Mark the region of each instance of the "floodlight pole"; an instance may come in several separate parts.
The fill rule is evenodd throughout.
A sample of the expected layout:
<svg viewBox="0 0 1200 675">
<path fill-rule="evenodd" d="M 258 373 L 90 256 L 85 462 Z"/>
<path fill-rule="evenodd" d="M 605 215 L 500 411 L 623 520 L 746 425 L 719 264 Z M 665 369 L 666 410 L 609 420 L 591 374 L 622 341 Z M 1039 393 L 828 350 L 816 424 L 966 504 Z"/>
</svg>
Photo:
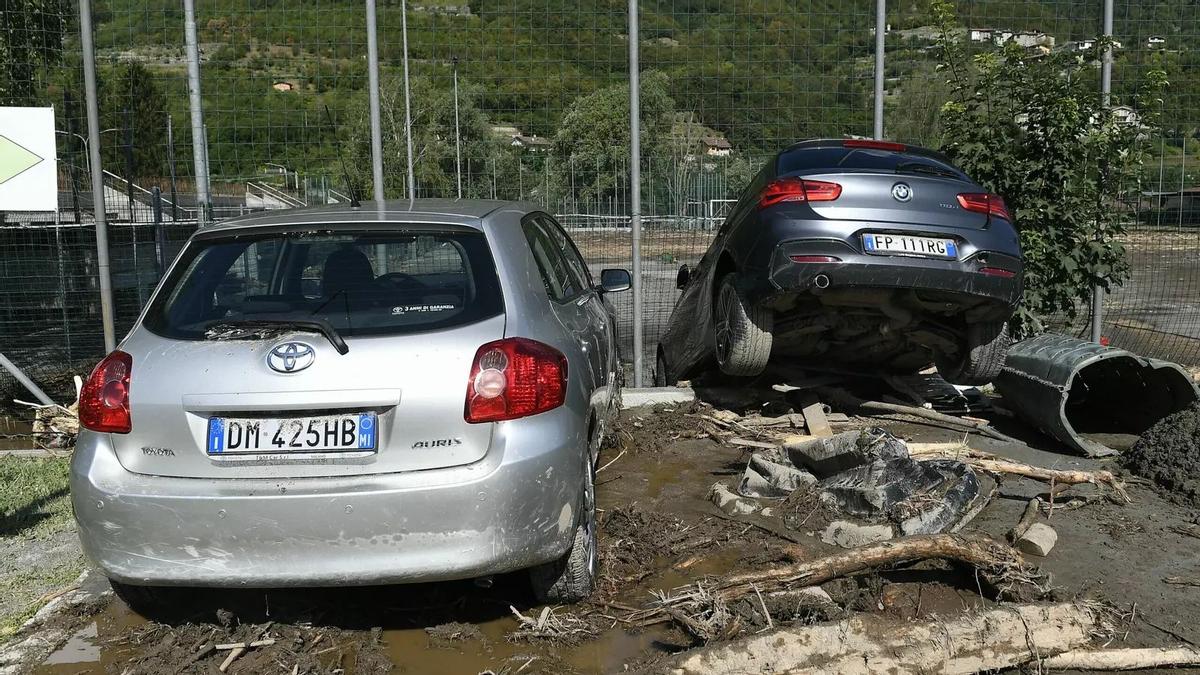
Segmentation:
<svg viewBox="0 0 1200 675">
<path fill-rule="evenodd" d="M 86 145 L 89 161 L 89 170 L 91 174 L 92 196 L 97 252 L 97 273 L 99 285 L 103 337 L 106 352 L 112 352 L 116 347 L 112 288 L 107 227 L 105 194 L 100 152 L 100 141 L 101 137 L 96 77 L 91 0 L 80 0 L 80 23 L 88 133 L 89 141 Z"/>
<path fill-rule="evenodd" d="M 366 12 L 368 59 L 369 110 L 371 139 L 371 152 L 373 195 L 377 202 L 385 199 L 380 101 L 379 63 L 378 56 L 376 0 L 366 0 Z"/>
<path fill-rule="evenodd" d="M 453 68 L 453 85 L 454 101 L 455 123 L 455 142 L 456 164 L 457 192 L 457 198 L 462 199 L 462 176 L 461 153 L 461 141 L 459 107 L 459 93 L 457 71 L 459 59 L 456 55 L 452 60 Z"/>
<path fill-rule="evenodd" d="M 407 190 L 410 201 L 415 199 L 416 193 L 413 151 L 411 101 L 407 20 L 406 0 L 401 0 L 402 36 L 405 115 L 405 131 L 407 158 Z"/>
<path fill-rule="evenodd" d="M 884 138 L 884 110 L 885 82 L 884 77 L 885 43 L 887 29 L 886 22 L 886 0 L 876 0 L 875 44 L 874 75 L 874 124 L 873 137 L 878 140 Z"/>
<path fill-rule="evenodd" d="M 633 296 L 633 347 L 634 387 L 641 387 L 643 383 L 643 341 L 642 270 L 640 253 L 641 225 L 640 164 L 641 157 L 640 138 L 640 94 L 638 0 L 629 0 L 629 47 L 630 113 L 630 202 L 631 216 Z"/>
<path fill-rule="evenodd" d="M 194 4 L 194 0 L 183 0 L 185 19 L 185 33 L 187 72 L 193 152 L 197 200 L 199 209 L 198 220 L 201 225 L 210 220 L 211 206 L 206 131 L 203 119 L 203 106 L 201 96 L 200 62 Z"/>
<path fill-rule="evenodd" d="M 1103 308 L 1104 290 L 1102 286 L 1097 285 L 1093 288 L 1092 303 L 1091 342 L 1101 343 L 1103 330 Z M 1111 43 L 1103 53 L 1101 75 L 1101 91 L 1103 108 L 1107 112 L 1111 104 L 1111 79 L 1113 55 Z M 1113 0 L 1104 0 L 1103 7 L 1103 33 L 1105 37 L 1112 38 L 1113 28 Z"/>
</svg>

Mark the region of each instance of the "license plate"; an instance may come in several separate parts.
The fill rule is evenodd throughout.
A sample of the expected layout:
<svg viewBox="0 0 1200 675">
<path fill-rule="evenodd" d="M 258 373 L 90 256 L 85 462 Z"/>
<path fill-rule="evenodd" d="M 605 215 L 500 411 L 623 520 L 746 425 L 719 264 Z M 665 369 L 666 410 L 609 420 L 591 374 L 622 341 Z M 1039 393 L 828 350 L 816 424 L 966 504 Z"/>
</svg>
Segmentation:
<svg viewBox="0 0 1200 675">
<path fill-rule="evenodd" d="M 376 448 L 376 417 L 374 413 L 356 413 L 350 414 L 289 418 L 236 418 L 214 417 L 209 419 L 206 451 L 210 455 L 219 455 L 253 453 L 291 453 L 357 451 L 370 451 Z"/>
<path fill-rule="evenodd" d="M 867 233 L 863 235 L 864 250 L 870 254 L 890 254 L 953 259 L 957 259 L 958 252 L 956 242 L 950 239 L 946 239 L 903 235 Z"/>
</svg>

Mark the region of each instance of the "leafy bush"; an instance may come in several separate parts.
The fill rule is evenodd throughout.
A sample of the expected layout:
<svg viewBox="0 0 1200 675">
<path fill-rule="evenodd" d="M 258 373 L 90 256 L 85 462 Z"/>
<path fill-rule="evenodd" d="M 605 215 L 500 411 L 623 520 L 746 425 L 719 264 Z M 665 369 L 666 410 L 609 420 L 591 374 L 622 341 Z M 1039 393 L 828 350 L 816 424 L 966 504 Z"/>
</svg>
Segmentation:
<svg viewBox="0 0 1200 675">
<path fill-rule="evenodd" d="M 1099 66 L 1102 54 L 1112 41 L 1102 39 L 1088 52 L 1031 53 L 1011 42 L 998 49 L 968 55 L 952 6 L 947 0 L 935 0 L 932 9 L 941 34 L 939 71 L 948 78 L 951 94 L 940 115 L 945 151 L 973 178 L 1005 199 L 1014 215 L 1025 257 L 1025 294 L 1014 324 L 1020 334 L 1042 331 L 1049 316 L 1075 319 L 1097 285 L 1109 291 L 1127 278 L 1128 265 L 1120 238 L 1129 216 L 1120 196 L 1136 189 L 1136 173 L 1147 157 L 1147 139 L 1157 121 L 1154 106 L 1146 105 L 1167 82 L 1159 70 L 1147 74 L 1145 89 L 1126 103 L 1135 109 L 1136 122 L 1121 121 L 1109 111 L 1100 93 Z"/>
</svg>

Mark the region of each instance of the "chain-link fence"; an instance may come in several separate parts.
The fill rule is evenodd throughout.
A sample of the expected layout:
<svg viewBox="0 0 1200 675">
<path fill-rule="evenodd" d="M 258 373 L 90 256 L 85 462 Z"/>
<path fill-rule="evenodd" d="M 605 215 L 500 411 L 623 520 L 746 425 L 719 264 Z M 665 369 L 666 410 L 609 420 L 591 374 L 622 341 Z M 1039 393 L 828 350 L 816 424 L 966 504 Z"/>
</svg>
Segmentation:
<svg viewBox="0 0 1200 675">
<path fill-rule="evenodd" d="M 366 21 L 362 3 L 345 1 L 199 0 L 196 11 L 204 142 L 193 143 L 183 5 L 177 0 L 103 0 L 94 6 L 100 136 L 86 134 L 77 3 L 66 0 L 6 0 L 0 27 L 0 104 L 54 105 L 60 144 L 60 214 L 4 213 L 0 233 L 0 350 L 56 391 L 102 353 L 88 148 L 98 143 L 104 179 L 119 335 L 128 328 L 168 259 L 202 215 L 196 196 L 196 164 L 209 167 L 212 217 L 346 201 L 372 192 Z M 388 0 L 378 5 L 382 160 L 387 198 L 408 194 L 407 157 L 411 138 L 416 196 L 533 200 L 559 216 L 594 267 L 630 266 L 629 24 L 626 3 L 573 4 L 554 0 Z M 668 0 L 640 3 L 643 315 L 634 318 L 629 294 L 616 295 L 625 358 L 632 359 L 632 322 L 643 322 L 646 369 L 678 294 L 673 282 L 679 264 L 695 264 L 740 192 L 770 153 L 802 138 L 872 134 L 875 1 Z M 1184 0 L 1150 3 L 1116 0 L 1113 95 L 1122 106 L 1150 66 L 1166 70 L 1170 85 L 1159 103 L 1162 124 L 1148 128 L 1156 165 L 1144 171 L 1129 218 L 1130 280 L 1105 301 L 1105 335 L 1121 346 L 1191 364 L 1200 363 L 1200 231 L 1192 202 L 1196 143 L 1197 6 Z M 934 147 L 943 144 L 938 113 L 949 95 L 938 62 L 930 2 L 887 3 L 885 136 Z M 1083 49 L 1100 34 L 1103 0 L 1021 0 L 957 3 L 962 41 L 979 53 L 1015 40 L 1035 59 L 1040 52 Z M 405 134 L 405 24 L 412 133 Z M 18 393 L 0 373 L 4 397 Z M 1086 332 L 1085 317 L 1068 329 Z M 1127 108 L 1134 123 L 1145 111 Z"/>
</svg>

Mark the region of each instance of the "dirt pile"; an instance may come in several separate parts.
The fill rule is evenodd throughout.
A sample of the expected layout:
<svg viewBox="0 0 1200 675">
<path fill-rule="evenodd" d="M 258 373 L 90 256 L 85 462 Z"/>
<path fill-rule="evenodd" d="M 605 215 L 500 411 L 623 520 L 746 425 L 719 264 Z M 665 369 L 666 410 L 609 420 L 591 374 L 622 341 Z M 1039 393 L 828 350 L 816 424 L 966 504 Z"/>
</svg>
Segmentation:
<svg viewBox="0 0 1200 675">
<path fill-rule="evenodd" d="M 608 441 L 611 446 L 634 453 L 661 451 L 681 439 L 702 438 L 717 429 L 704 417 L 712 413 L 713 407 L 694 401 L 680 404 L 659 404 L 640 414 L 623 414 L 610 431 Z"/>
<path fill-rule="evenodd" d="M 1169 492 L 1172 497 L 1194 505 L 1200 505 L 1200 405 L 1196 405 L 1163 419 L 1146 431 L 1134 446 L 1124 456 L 1124 463 L 1129 470 L 1138 475 L 1151 480 Z"/>
</svg>

